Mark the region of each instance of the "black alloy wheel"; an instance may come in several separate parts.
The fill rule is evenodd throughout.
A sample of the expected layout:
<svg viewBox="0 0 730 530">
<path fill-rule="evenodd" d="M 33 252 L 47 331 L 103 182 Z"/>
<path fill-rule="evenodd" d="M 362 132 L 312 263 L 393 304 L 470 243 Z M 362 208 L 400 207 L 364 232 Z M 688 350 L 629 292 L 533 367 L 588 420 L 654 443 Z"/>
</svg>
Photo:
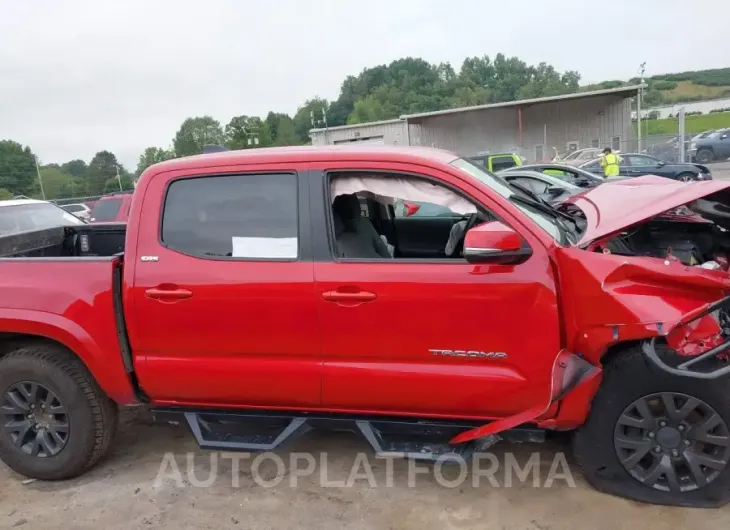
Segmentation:
<svg viewBox="0 0 730 530">
<path fill-rule="evenodd" d="M 633 478 L 648 487 L 661 491 L 676 493 L 693 491 L 708 485 L 721 475 L 730 460 L 730 430 L 721 416 L 711 407 L 700 399 L 676 392 L 659 392 L 641 397 L 628 406 L 618 418 L 614 431 L 614 447 L 620 463 Z"/>
<path fill-rule="evenodd" d="M 63 450 L 69 438 L 70 429 L 69 420 L 66 409 L 55 393 L 40 383 L 29 381 L 22 381 L 12 385 L 3 394 L 0 403 L 0 424 L 9 436 L 17 449 L 27 455 L 42 458 L 54 457 Z"/>
</svg>

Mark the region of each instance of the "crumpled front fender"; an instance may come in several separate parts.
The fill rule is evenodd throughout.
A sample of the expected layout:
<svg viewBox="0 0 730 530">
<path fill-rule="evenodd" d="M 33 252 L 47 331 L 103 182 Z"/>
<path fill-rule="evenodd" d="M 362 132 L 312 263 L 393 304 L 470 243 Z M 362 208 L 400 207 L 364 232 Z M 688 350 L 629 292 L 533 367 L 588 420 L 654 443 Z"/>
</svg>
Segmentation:
<svg viewBox="0 0 730 530">
<path fill-rule="evenodd" d="M 666 337 L 669 343 L 688 355 L 699 353 L 711 348 L 720 330 L 712 316 L 707 315 L 692 326 L 675 332 L 688 315 L 696 314 L 712 303 L 730 293 L 730 275 L 724 272 L 686 266 L 678 262 L 644 257 L 630 257 L 591 252 L 574 248 L 555 248 L 555 256 L 560 274 L 561 310 L 566 333 L 567 348 L 598 364 L 604 353 L 614 344 L 657 337 Z"/>
</svg>

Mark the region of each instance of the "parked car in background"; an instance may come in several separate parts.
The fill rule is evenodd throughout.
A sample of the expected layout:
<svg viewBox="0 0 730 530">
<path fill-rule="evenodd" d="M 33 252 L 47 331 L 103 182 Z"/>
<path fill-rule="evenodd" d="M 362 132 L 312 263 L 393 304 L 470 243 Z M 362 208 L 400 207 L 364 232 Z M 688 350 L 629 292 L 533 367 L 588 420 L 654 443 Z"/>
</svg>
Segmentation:
<svg viewBox="0 0 730 530">
<path fill-rule="evenodd" d="M 713 180 L 708 168 L 704 165 L 689 163 L 668 163 L 649 155 L 638 153 L 620 154 L 621 159 L 619 175 L 627 177 L 635 177 L 645 175 L 656 175 L 682 181 Z M 600 175 L 604 174 L 603 169 L 600 165 L 600 158 L 580 165 L 581 169 Z"/>
<path fill-rule="evenodd" d="M 714 161 L 720 161 L 730 158 L 730 128 L 725 128 L 713 132 L 704 137 L 692 142 L 689 151 L 690 159 L 701 164 L 705 164 Z"/>
<path fill-rule="evenodd" d="M 564 153 L 553 159 L 553 162 L 571 165 L 578 165 L 596 158 L 601 154 L 603 148 L 586 148 L 573 151 L 568 153 Z"/>
<path fill-rule="evenodd" d="M 491 172 L 495 172 L 512 167 L 520 166 L 524 164 L 524 159 L 519 155 L 515 153 L 500 153 L 496 154 L 487 154 L 470 157 L 468 159 Z"/>
<path fill-rule="evenodd" d="M 583 191 L 582 188 L 559 178 L 536 171 L 519 169 L 508 171 L 498 172 L 497 175 L 505 179 L 508 183 L 517 185 L 533 193 L 550 204 L 556 204 L 561 202 L 570 196 Z"/>
<path fill-rule="evenodd" d="M 50 202 L 31 199 L 0 200 L 0 236 L 8 235 L 37 230 L 66 226 L 76 226 L 86 224 L 83 220 Z"/>
<path fill-rule="evenodd" d="M 503 175 L 508 172 L 523 170 L 535 171 L 552 176 L 576 186 L 583 188 L 590 188 L 605 182 L 625 178 L 627 177 L 610 177 L 607 179 L 600 175 L 595 174 L 575 166 L 559 163 L 541 163 L 537 164 L 529 164 L 514 168 L 509 168 L 499 173 Z"/>
<path fill-rule="evenodd" d="M 76 216 L 85 221 L 88 221 L 90 218 L 90 214 L 91 210 L 86 204 L 80 203 L 75 204 L 59 205 L 62 209 Z"/>
<path fill-rule="evenodd" d="M 133 190 L 116 192 L 102 196 L 96 203 L 91 211 L 89 222 L 93 223 L 106 222 L 126 222 L 128 219 Z"/>
</svg>

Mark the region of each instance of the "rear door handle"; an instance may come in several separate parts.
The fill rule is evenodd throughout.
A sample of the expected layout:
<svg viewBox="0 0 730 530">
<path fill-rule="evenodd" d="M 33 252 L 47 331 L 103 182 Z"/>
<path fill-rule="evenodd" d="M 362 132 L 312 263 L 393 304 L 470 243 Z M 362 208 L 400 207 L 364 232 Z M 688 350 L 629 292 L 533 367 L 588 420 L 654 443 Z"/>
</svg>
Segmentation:
<svg viewBox="0 0 730 530">
<path fill-rule="evenodd" d="M 170 289 L 150 288 L 145 291 L 146 297 L 163 301 L 181 300 L 191 298 L 193 293 L 189 290 L 177 288 L 178 289 Z"/>
<path fill-rule="evenodd" d="M 351 292 L 336 291 L 329 291 L 322 293 L 322 298 L 327 301 L 334 302 L 353 302 L 358 303 L 373 301 L 377 297 L 375 293 L 365 291 Z"/>
</svg>

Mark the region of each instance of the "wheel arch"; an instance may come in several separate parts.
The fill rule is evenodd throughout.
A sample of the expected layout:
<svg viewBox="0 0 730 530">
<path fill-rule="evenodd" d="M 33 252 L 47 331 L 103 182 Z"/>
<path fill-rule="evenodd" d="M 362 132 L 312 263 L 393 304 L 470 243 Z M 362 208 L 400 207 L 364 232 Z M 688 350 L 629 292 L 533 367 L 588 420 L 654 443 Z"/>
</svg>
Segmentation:
<svg viewBox="0 0 730 530">
<path fill-rule="evenodd" d="M 0 358 L 11 352 L 31 344 L 44 343 L 60 346 L 82 362 L 92 377 L 109 398 L 118 403 L 125 404 L 135 402 L 134 393 L 124 370 L 119 353 L 106 350 L 99 345 L 87 331 L 71 320 L 61 315 L 30 310 L 16 310 L 0 309 Z"/>
</svg>

